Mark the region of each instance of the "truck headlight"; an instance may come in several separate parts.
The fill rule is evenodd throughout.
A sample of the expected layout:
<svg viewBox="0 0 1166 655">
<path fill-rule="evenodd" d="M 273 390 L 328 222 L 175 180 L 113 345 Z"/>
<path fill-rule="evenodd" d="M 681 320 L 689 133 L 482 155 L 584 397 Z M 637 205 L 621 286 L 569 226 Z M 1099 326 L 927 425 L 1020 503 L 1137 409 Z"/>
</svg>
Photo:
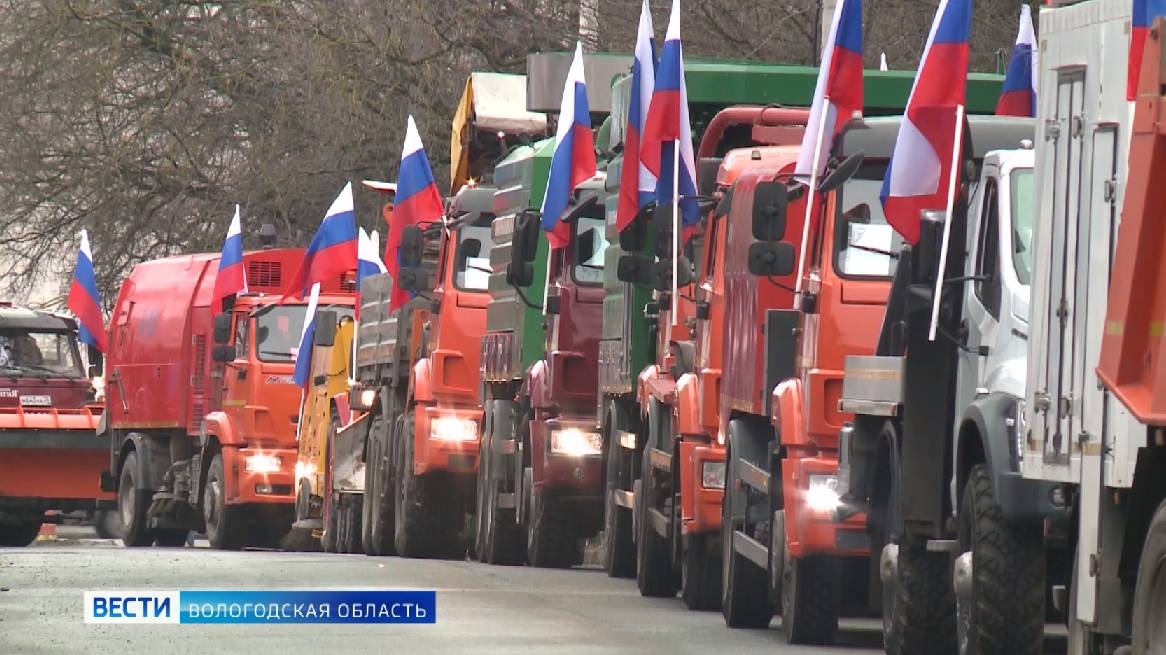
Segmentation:
<svg viewBox="0 0 1166 655">
<path fill-rule="evenodd" d="M 433 420 L 431 434 L 433 438 L 441 441 L 458 442 L 473 441 L 477 439 L 477 423 L 471 419 L 464 419 L 451 416 L 444 416 Z"/>
<path fill-rule="evenodd" d="M 376 400 L 377 392 L 376 388 L 365 388 L 360 390 L 359 397 L 359 401 L 364 409 L 371 409 Z"/>
<path fill-rule="evenodd" d="M 602 454 L 602 436 L 597 432 L 584 431 L 576 428 L 559 429 L 551 432 L 551 453 L 574 457 L 596 456 Z"/>
<path fill-rule="evenodd" d="M 277 456 L 264 454 L 254 454 L 246 456 L 245 461 L 245 469 L 247 472 L 260 473 L 275 473 L 280 471 L 282 466 L 281 458 Z"/>
<path fill-rule="evenodd" d="M 833 512 L 840 504 L 840 494 L 838 488 L 838 478 L 834 475 L 828 475 L 810 474 L 809 479 L 809 487 L 805 495 L 805 501 L 810 510 L 821 512 Z"/>
<path fill-rule="evenodd" d="M 303 478 L 312 477 L 316 475 L 317 471 L 316 463 L 310 462 L 297 461 L 295 465 L 295 477 L 297 481 Z"/>
<path fill-rule="evenodd" d="M 725 462 L 707 461 L 703 461 L 701 469 L 701 487 L 708 489 L 719 489 L 723 490 L 725 487 Z"/>
</svg>

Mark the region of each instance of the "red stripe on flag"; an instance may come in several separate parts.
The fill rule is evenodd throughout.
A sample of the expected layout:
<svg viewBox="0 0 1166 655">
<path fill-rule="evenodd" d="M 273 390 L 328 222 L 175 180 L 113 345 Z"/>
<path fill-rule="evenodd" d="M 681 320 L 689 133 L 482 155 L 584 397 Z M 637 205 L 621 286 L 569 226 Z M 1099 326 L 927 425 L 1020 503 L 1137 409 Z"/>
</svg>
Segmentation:
<svg viewBox="0 0 1166 655">
<path fill-rule="evenodd" d="M 645 124 L 640 153 L 640 160 L 655 176 L 660 174 L 661 147 L 664 142 L 678 139 L 680 131 L 679 121 L 680 111 L 680 98 L 678 90 L 657 90 L 653 95 Z"/>
</svg>

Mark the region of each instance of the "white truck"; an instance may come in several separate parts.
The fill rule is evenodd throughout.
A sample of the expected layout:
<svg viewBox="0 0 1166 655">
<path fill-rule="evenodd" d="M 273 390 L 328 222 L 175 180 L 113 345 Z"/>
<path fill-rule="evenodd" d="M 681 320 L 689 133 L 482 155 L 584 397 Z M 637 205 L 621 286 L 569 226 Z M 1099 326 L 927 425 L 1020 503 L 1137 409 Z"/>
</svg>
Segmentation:
<svg viewBox="0 0 1166 655">
<path fill-rule="evenodd" d="M 902 655 L 959 650 L 963 653 L 1039 654 L 1042 648 L 1045 615 L 1046 547 L 1043 521 L 1066 513 L 1049 499 L 1050 484 L 1022 479 L 1019 466 L 1018 414 L 1025 387 L 1034 184 L 1033 123 L 1025 121 L 1013 148 L 984 153 L 978 180 L 966 190 L 970 200 L 954 215 L 953 256 L 946 269 L 940 331 L 936 342 L 925 341 L 931 300 L 917 288 L 933 289 L 938 251 L 927 237 L 938 235 L 937 229 L 927 230 L 915 249 L 903 249 L 876 355 L 847 357 L 841 408 L 856 415 L 841 434 L 845 456 L 840 470 L 853 511 L 867 510 L 883 592 L 884 635 L 887 652 Z M 930 226 L 942 225 L 942 213 L 926 212 Z M 922 410 L 933 413 L 927 422 L 910 415 Z M 950 427 L 940 432 L 930 427 L 940 419 Z"/>
<path fill-rule="evenodd" d="M 1166 414 L 1154 410 L 1166 397 L 1164 370 L 1158 359 L 1166 313 L 1164 278 L 1162 127 L 1162 49 L 1154 30 L 1148 38 L 1137 107 L 1125 98 L 1132 5 L 1128 0 L 1092 0 L 1043 10 L 1041 16 L 1037 157 L 1037 214 L 1035 235 L 1022 469 L 1025 478 L 1055 483 L 1054 496 L 1074 509 L 1069 547 L 1075 550 L 1068 593 L 1055 595 L 1068 603 L 1069 653 L 1164 653 L 1166 647 Z"/>
</svg>

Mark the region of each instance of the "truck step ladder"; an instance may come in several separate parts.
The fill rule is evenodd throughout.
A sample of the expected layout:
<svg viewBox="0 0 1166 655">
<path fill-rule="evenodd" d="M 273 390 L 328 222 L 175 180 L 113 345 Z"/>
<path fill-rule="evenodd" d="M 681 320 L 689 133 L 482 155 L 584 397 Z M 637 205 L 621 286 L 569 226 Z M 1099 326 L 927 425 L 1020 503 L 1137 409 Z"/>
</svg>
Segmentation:
<svg viewBox="0 0 1166 655">
<path fill-rule="evenodd" d="M 751 561 L 758 566 L 764 569 L 768 568 L 769 560 L 769 553 L 767 547 L 751 537 L 738 530 L 734 530 L 732 536 L 734 551 L 740 554 Z"/>
<path fill-rule="evenodd" d="M 621 489 L 614 489 L 613 492 L 615 502 L 618 506 L 630 509 L 634 509 L 635 496 L 634 492 Z"/>
<path fill-rule="evenodd" d="M 741 467 L 739 473 L 741 482 L 761 492 L 767 492 L 769 488 L 770 474 L 754 464 L 745 460 L 740 461 Z"/>
</svg>

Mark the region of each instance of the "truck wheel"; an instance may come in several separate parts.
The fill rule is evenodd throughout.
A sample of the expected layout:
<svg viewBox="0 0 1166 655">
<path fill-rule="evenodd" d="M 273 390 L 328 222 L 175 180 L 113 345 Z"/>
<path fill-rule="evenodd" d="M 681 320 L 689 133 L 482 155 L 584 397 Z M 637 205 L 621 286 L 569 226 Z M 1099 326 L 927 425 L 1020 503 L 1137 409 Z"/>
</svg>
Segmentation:
<svg viewBox="0 0 1166 655">
<path fill-rule="evenodd" d="M 1002 510 L 994 498 L 993 486 L 988 466 L 981 464 L 972 468 L 965 484 L 959 516 L 959 538 L 962 552 L 971 552 L 972 569 L 971 596 L 966 598 L 957 597 L 957 635 L 960 655 L 1028 654 L 1039 655 L 1043 647 L 1045 612 L 1045 577 L 1044 546 L 1039 525 L 1013 525 L 1004 518 Z"/>
<path fill-rule="evenodd" d="M 1166 613 L 1166 501 L 1162 501 L 1151 519 L 1143 547 L 1137 572 L 1132 621 L 1133 631 L 1133 649 L 1135 655 L 1148 655 L 1166 652 L 1166 621 L 1162 621 Z"/>
<path fill-rule="evenodd" d="M 458 511 L 459 505 L 454 487 L 430 476 L 420 477 L 414 473 L 413 413 L 401 416 L 401 429 L 395 431 L 399 438 L 397 445 L 399 456 L 396 460 L 394 526 L 395 549 L 403 557 L 424 558 L 464 559 L 466 551 L 465 544 L 458 532 L 463 523 Z"/>
<path fill-rule="evenodd" d="M 618 505 L 615 501 L 615 490 L 630 488 L 630 475 L 624 475 L 624 467 L 629 463 L 623 448 L 618 442 L 620 431 L 626 429 L 626 419 L 616 403 L 612 401 L 608 413 L 606 442 L 607 446 L 606 459 L 604 528 L 604 546 L 603 559 L 604 567 L 610 577 L 631 578 L 636 576 L 636 552 L 633 537 L 633 521 L 632 510 Z"/>
<path fill-rule="evenodd" d="M 95 530 L 99 538 L 106 539 L 116 539 L 121 537 L 121 518 L 115 510 L 97 510 L 94 523 Z"/>
<path fill-rule="evenodd" d="M 573 522 L 574 517 L 567 507 L 544 490 L 529 483 L 527 493 L 528 502 L 527 543 L 527 559 L 532 566 L 542 568 L 568 568 L 580 562 L 580 554 Z"/>
<path fill-rule="evenodd" d="M 502 492 L 502 476 L 508 471 L 506 466 L 496 466 L 501 456 L 491 452 L 498 439 L 497 428 L 502 424 L 495 415 L 490 421 L 490 429 L 487 451 L 483 452 L 480 465 L 477 506 L 479 531 L 477 556 L 480 562 L 498 565 L 521 565 L 524 559 L 522 535 L 516 520 L 516 509 L 500 509 L 497 496 Z M 490 404 L 491 413 L 510 410 L 505 407 L 499 408 L 500 401 L 495 401 Z"/>
<path fill-rule="evenodd" d="M 149 491 L 139 489 L 137 484 L 138 468 L 136 451 L 130 451 L 123 462 L 118 487 L 118 512 L 121 518 L 123 544 L 128 547 L 141 547 L 153 545 L 154 535 L 147 527 L 147 511 L 153 494 Z"/>
<path fill-rule="evenodd" d="M 367 440 L 365 490 L 362 506 L 362 540 L 364 552 L 369 555 L 390 555 L 395 554 L 393 527 L 394 492 L 391 473 L 392 467 L 388 446 L 389 438 L 386 419 L 379 414 L 372 419 Z"/>
<path fill-rule="evenodd" d="M 955 602 L 950 573 L 950 557 L 945 553 L 927 552 L 924 543 L 916 541 L 903 541 L 898 546 L 897 580 L 883 585 L 883 609 L 884 648 L 888 655 L 926 655 L 956 652 Z"/>
<path fill-rule="evenodd" d="M 30 545 L 36 540 L 42 523 L 38 520 L 34 520 L 30 521 L 18 523 L 0 524 L 0 546 L 7 547 L 24 547 Z"/>
<path fill-rule="evenodd" d="M 212 548 L 223 550 L 236 550 L 242 547 L 246 533 L 246 526 L 243 522 L 239 508 L 227 505 L 225 501 L 225 478 L 222 454 L 215 454 L 208 469 L 203 498 L 203 511 L 207 538 Z"/>
<path fill-rule="evenodd" d="M 788 643 L 797 644 L 827 645 L 833 643 L 838 629 L 838 611 L 839 595 L 838 580 L 835 560 L 827 556 L 815 556 L 798 559 L 790 557 L 787 543 L 783 540 L 783 553 L 784 563 L 782 571 L 781 596 L 782 628 Z"/>
<path fill-rule="evenodd" d="M 739 462 L 731 447 L 726 453 L 726 477 L 722 508 L 721 550 L 722 554 L 722 595 L 721 610 L 727 626 L 733 628 L 767 628 L 774 613 L 769 597 L 768 581 L 755 565 L 733 549 L 733 535 L 736 530 L 735 515 L 738 511 L 744 517 L 746 498 L 739 479 Z"/>
<path fill-rule="evenodd" d="M 324 529 L 321 541 L 321 545 L 324 552 L 331 553 L 342 552 L 337 550 L 338 536 L 340 529 L 338 522 L 339 512 L 338 504 L 334 494 L 328 494 L 324 500 L 325 506 L 322 511 L 325 518 L 324 523 Z"/>
<path fill-rule="evenodd" d="M 673 567 L 671 544 L 654 529 L 650 510 L 662 504 L 664 516 L 675 518 L 670 499 L 657 499 L 657 490 L 653 478 L 656 474 L 650 464 L 650 452 L 653 445 L 661 442 L 664 434 L 671 440 L 671 429 L 666 419 L 666 410 L 660 402 L 653 398 L 650 402 L 648 436 L 643 455 L 641 487 L 635 497 L 636 511 L 639 517 L 637 540 L 637 585 L 642 595 L 648 597 L 673 597 L 679 588 L 679 581 Z"/>
<path fill-rule="evenodd" d="M 333 503 L 333 511 L 336 517 L 335 521 L 336 529 L 333 552 L 349 554 L 361 552 L 361 518 L 361 496 L 352 494 L 336 494 Z"/>
<path fill-rule="evenodd" d="M 684 538 L 684 556 L 682 561 L 681 582 L 681 596 L 688 610 L 713 611 L 720 609 L 721 597 L 721 554 L 718 550 L 714 551 L 709 548 L 709 536 L 701 534 Z"/>
</svg>

